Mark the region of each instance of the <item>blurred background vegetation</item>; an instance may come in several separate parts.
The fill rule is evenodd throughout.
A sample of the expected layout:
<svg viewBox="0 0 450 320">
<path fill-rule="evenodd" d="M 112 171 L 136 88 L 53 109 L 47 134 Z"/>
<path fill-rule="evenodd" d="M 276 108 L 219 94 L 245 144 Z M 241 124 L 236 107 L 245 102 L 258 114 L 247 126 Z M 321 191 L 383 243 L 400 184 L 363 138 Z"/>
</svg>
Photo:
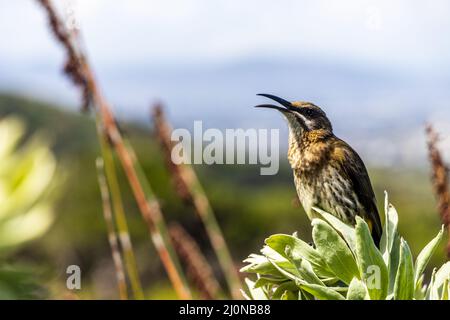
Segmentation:
<svg viewBox="0 0 450 320">
<path fill-rule="evenodd" d="M 30 297 L 24 293 L 34 292 L 39 297 L 61 298 L 72 297 L 65 287 L 67 265 L 78 264 L 82 271 L 82 289 L 74 293 L 81 298 L 118 298 L 113 265 L 104 221 L 95 165 L 95 159 L 100 153 L 94 121 L 90 116 L 64 110 L 63 108 L 30 98 L 6 94 L 0 94 L 0 118 L 13 116 L 23 121 L 26 142 L 38 135 L 48 143 L 54 155 L 57 166 L 51 188 L 58 190 L 46 201 L 51 201 L 55 220 L 42 237 L 27 243 L 19 243 L 7 254 L 0 253 L 0 264 L 16 271 L 15 277 L 24 277 L 31 272 L 33 281 L 22 281 L 23 285 L 11 297 Z M 237 268 L 242 266 L 241 262 L 251 252 L 255 252 L 268 235 L 276 233 L 290 233 L 297 231 L 305 240 L 310 234 L 310 224 L 297 200 L 290 170 L 284 156 L 281 155 L 282 164 L 279 174 L 272 176 L 259 176 L 259 167 L 244 165 L 195 166 L 222 228 Z M 397 208 L 400 218 L 399 232 L 407 239 L 414 255 L 437 233 L 441 224 L 427 168 L 419 169 L 387 167 L 369 167 L 370 173 L 379 204 L 379 209 L 383 209 L 384 189 L 389 192 L 390 200 Z M 191 207 L 185 206 L 175 193 L 158 144 L 149 125 L 126 123 L 121 127 L 130 139 L 159 200 L 166 220 L 180 222 L 195 239 L 223 283 L 215 257 L 201 223 Z M 176 298 L 148 235 L 147 229 L 136 206 L 126 179 L 120 174 L 120 182 L 124 195 L 124 203 L 142 281 L 147 298 Z M 430 268 L 440 265 L 446 260 L 443 244 L 429 263 Z M 2 273 L 6 270 L 3 266 L 0 270 L 0 296 L 7 285 L 2 282 Z M 34 285 L 41 289 L 30 291 L 28 286 Z"/>
</svg>

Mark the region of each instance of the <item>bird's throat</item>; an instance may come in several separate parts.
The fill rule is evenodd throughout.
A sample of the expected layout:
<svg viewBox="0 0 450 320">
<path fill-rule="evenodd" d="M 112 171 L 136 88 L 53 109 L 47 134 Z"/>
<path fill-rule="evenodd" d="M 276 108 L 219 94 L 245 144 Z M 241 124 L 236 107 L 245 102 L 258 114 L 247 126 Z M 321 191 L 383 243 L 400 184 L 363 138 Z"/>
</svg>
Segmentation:
<svg viewBox="0 0 450 320">
<path fill-rule="evenodd" d="M 289 135 L 288 160 L 292 169 L 299 170 L 311 170 L 319 166 L 326 157 L 330 150 L 327 140 L 334 135 L 328 131 L 324 130 L 302 131 L 301 133 L 290 130 Z"/>
</svg>

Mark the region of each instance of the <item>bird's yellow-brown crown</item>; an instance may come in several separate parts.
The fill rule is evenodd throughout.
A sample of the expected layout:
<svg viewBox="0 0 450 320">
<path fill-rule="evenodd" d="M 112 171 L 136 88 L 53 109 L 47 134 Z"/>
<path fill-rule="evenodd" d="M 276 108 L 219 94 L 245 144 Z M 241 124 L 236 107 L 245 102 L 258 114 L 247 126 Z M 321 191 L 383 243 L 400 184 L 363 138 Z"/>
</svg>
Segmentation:
<svg viewBox="0 0 450 320">
<path fill-rule="evenodd" d="M 314 103 L 303 101 L 295 101 L 291 102 L 291 104 L 293 107 L 301 108 L 306 107 L 315 107 L 321 109 L 313 104 Z"/>
</svg>

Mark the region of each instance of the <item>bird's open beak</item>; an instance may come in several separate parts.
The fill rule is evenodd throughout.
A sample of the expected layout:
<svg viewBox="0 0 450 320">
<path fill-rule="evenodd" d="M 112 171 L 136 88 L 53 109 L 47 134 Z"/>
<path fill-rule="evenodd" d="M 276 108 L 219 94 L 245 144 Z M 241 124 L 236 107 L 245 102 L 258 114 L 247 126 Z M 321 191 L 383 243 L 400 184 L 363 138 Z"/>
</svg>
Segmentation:
<svg viewBox="0 0 450 320">
<path fill-rule="evenodd" d="M 265 104 L 254 106 L 257 108 L 269 108 L 278 110 L 281 112 L 286 113 L 290 113 L 292 109 L 292 105 L 291 102 L 270 94 L 257 94 L 257 95 L 266 97 L 275 101 L 281 104 L 283 107 L 278 106 L 270 104 Z"/>
</svg>

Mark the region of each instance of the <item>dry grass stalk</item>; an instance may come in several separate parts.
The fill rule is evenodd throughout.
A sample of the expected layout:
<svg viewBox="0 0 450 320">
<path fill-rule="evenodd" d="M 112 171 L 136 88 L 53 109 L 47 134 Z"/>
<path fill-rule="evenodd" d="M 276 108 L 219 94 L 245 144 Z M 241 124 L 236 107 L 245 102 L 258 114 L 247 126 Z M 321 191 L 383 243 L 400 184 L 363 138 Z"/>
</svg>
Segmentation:
<svg viewBox="0 0 450 320">
<path fill-rule="evenodd" d="M 109 105 L 103 96 L 98 86 L 91 68 L 84 54 L 79 50 L 79 46 L 72 35 L 68 32 L 56 13 L 49 0 L 37 0 L 44 8 L 47 12 L 52 30 L 59 42 L 63 45 L 67 52 L 71 68 L 66 68 L 65 71 L 70 72 L 69 76 L 76 84 L 82 87 L 82 91 L 88 93 L 89 102 L 93 107 L 99 118 L 105 134 L 111 142 L 118 156 L 127 177 L 141 213 L 147 223 L 153 242 L 175 290 L 181 299 L 191 299 L 190 291 L 177 258 L 174 253 L 160 209 L 154 198 L 151 204 L 147 198 L 154 197 L 152 194 L 145 193 L 142 184 L 142 176 L 137 171 L 138 164 L 130 146 L 123 138 L 117 126 Z M 81 74 L 82 81 L 78 83 L 78 78 Z M 147 186 L 147 191 L 150 191 Z"/>
<path fill-rule="evenodd" d="M 71 43 L 71 35 L 70 33 L 61 22 L 49 0 L 37 0 L 44 8 L 48 15 L 48 19 L 52 30 L 58 41 L 62 44 L 66 51 L 66 55 L 67 59 L 64 66 L 64 72 L 80 90 L 82 93 L 82 110 L 87 111 L 90 103 L 91 97 L 87 84 L 87 80 L 82 71 L 80 59 L 75 47 Z"/>
<path fill-rule="evenodd" d="M 171 158 L 171 154 L 173 143 L 170 138 L 172 129 L 164 115 L 162 104 L 156 104 L 153 109 L 153 122 L 156 136 L 161 146 L 166 164 L 171 174 L 172 181 L 175 187 L 175 190 L 180 198 L 187 203 L 194 204 L 193 195 L 189 187 L 189 182 L 193 179 L 191 170 L 189 170 L 184 166 L 175 164 Z"/>
<path fill-rule="evenodd" d="M 450 230 L 449 226 L 450 212 L 450 200 L 449 181 L 448 176 L 449 168 L 444 162 L 442 155 L 437 146 L 437 143 L 439 139 L 438 134 L 434 130 L 431 124 L 426 126 L 427 141 L 429 157 L 432 169 L 432 179 L 434 191 L 437 199 L 439 212 L 441 217 L 442 223 L 446 226 L 449 233 L 449 241 L 447 247 L 447 255 L 450 259 Z"/>
<path fill-rule="evenodd" d="M 195 172 L 191 166 L 186 164 L 176 165 L 171 159 L 171 154 L 173 143 L 170 138 L 172 130 L 171 126 L 165 118 L 161 105 L 156 105 L 153 110 L 153 120 L 155 133 L 159 141 L 165 155 L 165 161 L 170 171 L 178 193 L 181 198 L 194 206 L 196 212 L 202 221 L 206 230 L 213 248 L 218 258 L 219 263 L 227 281 L 231 294 L 234 299 L 241 299 L 240 288 L 241 286 L 238 274 L 231 257 L 230 253 L 219 225 L 216 219 L 212 208 Z"/>
<path fill-rule="evenodd" d="M 98 173 L 98 181 L 100 189 L 103 207 L 103 213 L 107 228 L 109 244 L 110 244 L 118 284 L 119 294 L 121 300 L 127 300 L 128 298 L 127 287 L 122 259 L 119 248 L 119 244 L 113 220 L 109 189 L 106 180 L 104 172 L 104 164 L 102 159 L 98 158 L 96 162 L 97 169 Z"/>
<path fill-rule="evenodd" d="M 203 255 L 195 240 L 178 224 L 174 223 L 169 226 L 169 232 L 176 251 L 187 268 L 187 274 L 198 290 L 202 298 L 207 300 L 216 299 L 220 288 L 218 283 L 209 264 Z"/>
</svg>

